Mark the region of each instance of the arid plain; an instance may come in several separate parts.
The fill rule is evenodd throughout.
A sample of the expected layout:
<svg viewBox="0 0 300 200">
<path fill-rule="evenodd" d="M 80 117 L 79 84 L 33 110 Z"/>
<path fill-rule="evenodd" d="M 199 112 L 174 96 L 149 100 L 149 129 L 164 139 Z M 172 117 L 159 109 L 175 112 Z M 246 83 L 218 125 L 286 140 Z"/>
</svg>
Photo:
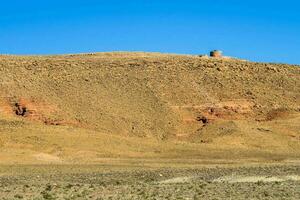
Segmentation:
<svg viewBox="0 0 300 200">
<path fill-rule="evenodd" d="M 205 197 L 209 199 L 300 199 L 300 67 L 283 64 L 257 63 L 231 58 L 212 58 L 187 55 L 179 55 L 152 53 L 141 53 L 115 52 L 49 56 L 22 56 L 0 55 L 0 182 L 1 186 L 0 196 L 4 199 L 98 199 L 200 199 Z"/>
</svg>

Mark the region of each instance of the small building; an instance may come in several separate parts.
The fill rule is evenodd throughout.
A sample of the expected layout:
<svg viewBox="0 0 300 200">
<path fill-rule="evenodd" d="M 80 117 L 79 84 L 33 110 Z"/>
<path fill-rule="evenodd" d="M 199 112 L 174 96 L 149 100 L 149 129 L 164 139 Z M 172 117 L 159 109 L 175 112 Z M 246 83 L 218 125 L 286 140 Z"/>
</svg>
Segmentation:
<svg viewBox="0 0 300 200">
<path fill-rule="evenodd" d="M 217 57 L 218 58 L 222 57 L 222 51 L 216 50 L 214 50 L 210 52 L 210 57 Z"/>
</svg>

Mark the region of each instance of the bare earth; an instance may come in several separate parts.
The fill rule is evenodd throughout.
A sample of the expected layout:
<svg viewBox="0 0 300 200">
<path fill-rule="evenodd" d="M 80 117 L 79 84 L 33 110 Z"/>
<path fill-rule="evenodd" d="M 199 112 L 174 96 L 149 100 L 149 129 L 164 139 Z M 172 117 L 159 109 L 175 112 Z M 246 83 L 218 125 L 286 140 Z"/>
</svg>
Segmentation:
<svg viewBox="0 0 300 200">
<path fill-rule="evenodd" d="M 300 170 L 299 165 L 269 165 L 244 165 L 240 166 L 224 165 L 191 166 L 188 168 L 152 168 L 136 166 L 128 166 L 78 165 L 13 166 L 2 166 L 0 169 L 1 173 L 0 180 L 1 187 L 0 192 L 1 199 L 205 199 L 296 199 L 300 199 Z"/>
<path fill-rule="evenodd" d="M 299 199 L 300 117 L 300 67 L 285 64 L 257 63 L 231 58 L 210 58 L 187 55 L 174 55 L 170 54 L 114 52 L 73 55 L 41 56 L 20 56 L 0 55 L 0 198 L 8 199 L 165 199 Z"/>
</svg>

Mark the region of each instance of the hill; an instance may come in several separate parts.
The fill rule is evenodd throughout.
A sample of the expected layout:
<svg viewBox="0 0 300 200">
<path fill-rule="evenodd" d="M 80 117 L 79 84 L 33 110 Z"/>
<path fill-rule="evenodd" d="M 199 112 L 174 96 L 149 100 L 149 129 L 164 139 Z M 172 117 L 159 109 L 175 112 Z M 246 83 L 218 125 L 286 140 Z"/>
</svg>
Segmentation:
<svg viewBox="0 0 300 200">
<path fill-rule="evenodd" d="M 296 159 L 300 154 L 300 67 L 282 64 L 256 63 L 228 58 L 210 58 L 186 55 L 176 55 L 153 53 L 121 53 L 101 53 L 48 56 L 0 56 L 0 160 L 4 163 L 41 163 L 45 162 L 62 163 L 100 162 L 105 158 L 138 158 L 227 159 Z"/>
</svg>

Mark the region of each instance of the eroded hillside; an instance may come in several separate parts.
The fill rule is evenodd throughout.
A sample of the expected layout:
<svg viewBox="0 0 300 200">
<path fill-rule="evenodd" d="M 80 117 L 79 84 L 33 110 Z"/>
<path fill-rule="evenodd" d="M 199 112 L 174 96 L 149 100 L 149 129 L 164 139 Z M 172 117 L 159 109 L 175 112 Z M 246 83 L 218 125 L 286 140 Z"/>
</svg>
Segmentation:
<svg viewBox="0 0 300 200">
<path fill-rule="evenodd" d="M 91 132 L 108 137 L 118 138 L 114 142 L 125 146 L 114 153 L 110 149 L 108 155 L 141 156 L 151 151 L 145 149 L 140 155 L 135 147 L 137 140 L 145 141 L 150 140 L 158 141 L 181 142 L 190 146 L 187 151 L 189 155 L 197 155 L 198 149 L 225 149 L 238 148 L 241 152 L 262 151 L 269 153 L 299 155 L 300 127 L 299 123 L 300 99 L 300 67 L 281 64 L 256 63 L 231 59 L 203 58 L 196 56 L 168 55 L 152 53 L 97 53 L 93 54 L 54 56 L 0 56 L 0 108 L 1 126 L 0 131 L 3 136 L 1 142 L 2 149 L 18 147 L 32 151 L 41 151 L 42 147 L 36 147 L 36 141 L 44 136 L 38 132 L 54 132 L 68 135 L 71 132 Z M 70 152 L 89 151 L 97 158 L 97 144 L 94 149 L 73 145 Z M 163 150 L 158 147 L 150 154 L 154 156 L 164 152 L 176 151 L 177 147 L 172 146 Z M 43 152 L 58 154 L 58 150 L 46 141 Z M 13 133 L 19 137 L 20 132 L 31 134 L 31 139 L 20 138 L 16 140 L 6 134 Z M 61 142 L 63 134 L 61 140 L 54 142 L 62 156 L 66 156 L 67 151 Z M 102 144 L 102 148 L 109 148 L 109 143 Z M 185 154 L 185 149 L 181 146 L 180 154 Z M 125 153 L 129 148 L 131 153 Z M 153 148 L 149 143 L 149 149 Z M 203 145 L 198 147 L 192 145 Z"/>
</svg>

